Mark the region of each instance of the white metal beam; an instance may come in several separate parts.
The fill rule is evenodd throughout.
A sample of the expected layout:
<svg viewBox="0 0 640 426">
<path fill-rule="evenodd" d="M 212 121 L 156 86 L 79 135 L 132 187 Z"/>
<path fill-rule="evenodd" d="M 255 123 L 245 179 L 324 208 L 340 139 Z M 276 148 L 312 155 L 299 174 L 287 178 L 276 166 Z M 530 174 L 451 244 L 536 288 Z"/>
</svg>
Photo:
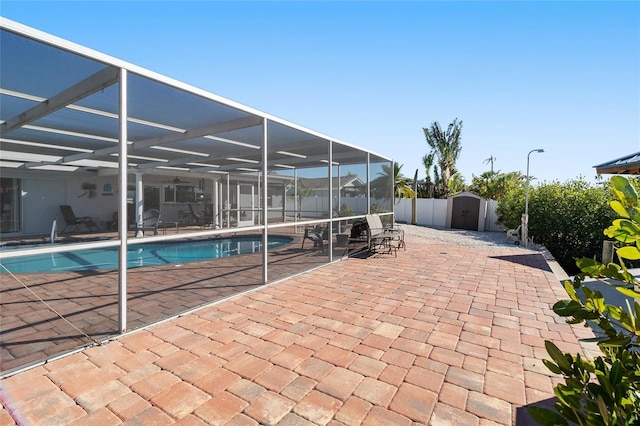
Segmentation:
<svg viewBox="0 0 640 426">
<path fill-rule="evenodd" d="M 4 122 L 0 127 L 0 135 L 4 135 L 12 131 L 66 106 L 107 87 L 118 81 L 119 71 L 114 68 L 108 67 L 100 71 L 31 108 Z"/>
<path fill-rule="evenodd" d="M 261 124 L 263 118 L 255 116 L 250 116 L 241 118 L 185 131 L 181 133 L 174 133 L 131 143 L 129 148 L 129 152 L 133 152 L 137 149 L 141 149 L 156 145 L 164 145 L 189 139 L 245 128 L 252 127 Z M 80 160 L 94 158 L 113 154 L 119 152 L 119 146 L 113 146 L 86 153 L 74 154 L 63 158 L 55 162 L 45 162 L 34 164 L 30 163 L 28 167 L 34 167 L 35 165 L 58 164 Z"/>
<path fill-rule="evenodd" d="M 164 166 L 184 165 L 191 162 L 203 161 L 204 157 L 200 156 L 192 156 L 166 161 L 159 161 L 140 164 L 137 167 L 137 169 L 146 169 Z"/>
<path fill-rule="evenodd" d="M 118 160 L 119 164 L 118 171 L 118 235 L 120 243 L 118 258 L 118 327 L 121 334 L 127 331 L 127 234 L 128 229 L 127 212 L 127 191 L 128 185 L 127 168 L 128 164 L 127 153 L 128 145 L 127 143 L 128 137 L 127 133 L 128 129 L 127 123 L 128 109 L 128 74 L 127 70 L 122 68 L 119 77 L 119 138 L 120 140 L 118 148 L 119 156 Z"/>
</svg>

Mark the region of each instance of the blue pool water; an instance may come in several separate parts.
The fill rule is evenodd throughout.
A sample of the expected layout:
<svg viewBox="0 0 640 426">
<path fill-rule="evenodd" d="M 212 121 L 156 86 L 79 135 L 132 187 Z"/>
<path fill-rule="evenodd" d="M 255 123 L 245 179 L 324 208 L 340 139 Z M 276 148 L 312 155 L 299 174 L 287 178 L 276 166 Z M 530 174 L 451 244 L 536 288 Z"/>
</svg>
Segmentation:
<svg viewBox="0 0 640 426">
<path fill-rule="evenodd" d="M 198 241 L 159 243 L 128 246 L 127 259 L 128 267 L 136 267 L 183 263 L 227 257 L 236 255 L 260 252 L 262 249 L 261 236 L 243 237 L 222 238 Z M 67 252 L 32 255 L 23 257 L 6 259 L 1 263 L 5 268 L 14 273 L 53 272 L 113 269 L 118 268 L 118 247 L 109 248 L 82 250 L 76 250 Z M 293 238 L 270 236 L 268 240 L 268 249 L 274 249 L 290 243 Z M 0 268 L 0 273 L 5 272 L 4 268 Z"/>
</svg>

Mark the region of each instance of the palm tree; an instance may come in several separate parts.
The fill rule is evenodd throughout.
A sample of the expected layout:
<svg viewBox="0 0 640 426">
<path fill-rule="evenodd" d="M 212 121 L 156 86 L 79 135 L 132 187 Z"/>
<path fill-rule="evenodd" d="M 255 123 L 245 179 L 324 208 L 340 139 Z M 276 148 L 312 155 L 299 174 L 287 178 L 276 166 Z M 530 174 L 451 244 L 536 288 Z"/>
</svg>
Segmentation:
<svg viewBox="0 0 640 426">
<path fill-rule="evenodd" d="M 448 187 L 450 195 L 454 195 L 466 190 L 466 186 L 464 178 L 457 170 L 452 175 L 449 181 Z"/>
<path fill-rule="evenodd" d="M 305 187 L 303 183 L 299 183 L 297 190 L 298 201 L 299 203 L 298 214 L 301 215 L 302 213 L 302 204 L 304 199 L 312 195 L 313 191 L 314 190 L 310 187 Z"/>
<path fill-rule="evenodd" d="M 492 154 L 491 156 L 483 161 L 483 165 L 484 164 L 490 163 L 491 165 L 491 173 L 495 172 L 494 171 L 494 161 L 497 160 Z"/>
<path fill-rule="evenodd" d="M 403 164 L 399 165 L 400 164 L 394 162 L 394 191 L 396 198 L 411 198 L 415 195 L 411 184 L 411 180 L 403 175 L 401 171 Z"/>
<path fill-rule="evenodd" d="M 382 193 L 387 194 L 391 194 L 389 183 L 393 173 L 393 192 L 395 198 L 411 198 L 414 196 L 414 192 L 411 186 L 410 179 L 402 175 L 401 169 L 404 166 L 394 162 L 393 165 L 393 172 L 390 165 L 381 165 L 382 172 L 378 173 L 379 177 L 372 181 L 372 186 L 379 186 Z"/>
<path fill-rule="evenodd" d="M 433 122 L 430 128 L 423 128 L 424 134 L 427 142 L 431 149 L 429 153 L 422 158 L 428 175 L 431 167 L 433 164 L 434 182 L 436 186 L 436 195 L 440 198 L 446 198 L 451 195 L 450 186 L 450 181 L 455 172 L 455 164 L 461 152 L 461 132 L 463 123 L 456 118 L 448 127 L 445 133 L 437 122 Z"/>
</svg>

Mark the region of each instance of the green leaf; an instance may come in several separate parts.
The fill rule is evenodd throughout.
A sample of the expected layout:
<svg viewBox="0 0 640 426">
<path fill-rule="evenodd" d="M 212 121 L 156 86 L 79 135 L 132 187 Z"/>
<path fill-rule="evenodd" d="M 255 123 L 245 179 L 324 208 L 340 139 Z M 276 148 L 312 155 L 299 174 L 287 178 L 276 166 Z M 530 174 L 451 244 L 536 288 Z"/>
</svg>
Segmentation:
<svg viewBox="0 0 640 426">
<path fill-rule="evenodd" d="M 610 371 L 609 382 L 614 386 L 618 385 L 622 380 L 623 374 L 624 374 L 622 366 L 621 366 L 619 361 L 615 361 L 612 366 Z"/>
<path fill-rule="evenodd" d="M 615 287 L 616 290 L 621 293 L 627 296 L 635 298 L 640 298 L 640 292 L 635 291 L 635 290 L 625 287 Z"/>
<path fill-rule="evenodd" d="M 572 316 L 582 309 L 582 304 L 575 300 L 560 300 L 553 305 L 553 311 L 558 315 L 563 317 Z"/>
<path fill-rule="evenodd" d="M 563 353 L 559 349 L 555 344 L 550 341 L 546 340 L 545 345 L 547 351 L 553 360 L 558 366 L 561 370 L 565 371 L 569 371 L 571 367 L 569 362 Z"/>
<path fill-rule="evenodd" d="M 569 296 L 573 301 L 580 302 L 580 300 L 577 295 L 575 289 L 570 281 L 566 280 L 564 282 L 564 286 L 565 290 Z"/>
<path fill-rule="evenodd" d="M 623 347 L 630 343 L 631 339 L 630 337 L 616 337 L 618 338 L 613 338 L 605 340 L 599 343 L 600 346 L 611 347 Z"/>
<path fill-rule="evenodd" d="M 637 247 L 633 246 L 628 246 L 617 249 L 617 251 L 618 255 L 622 258 L 632 260 L 636 260 L 640 259 L 640 251 Z M 640 234 L 640 230 L 639 228 L 639 232 Z"/>
<path fill-rule="evenodd" d="M 545 359 L 542 360 L 542 361 L 545 366 L 551 371 L 556 374 L 562 374 L 562 371 L 557 365 L 550 361 Z"/>
<path fill-rule="evenodd" d="M 558 426 L 568 426 L 568 422 L 559 414 L 553 411 L 544 408 L 532 406 L 527 408 L 527 410 L 530 415 L 534 420 L 543 425 Z"/>
<path fill-rule="evenodd" d="M 605 424 L 610 424 L 610 419 L 609 410 L 602 397 L 599 395 L 597 398 L 597 403 L 599 411 Z"/>
<path fill-rule="evenodd" d="M 583 287 L 583 292 L 585 295 L 585 308 L 589 310 L 595 310 L 601 313 L 605 310 L 606 306 L 604 298 L 600 291 L 593 291 L 587 287 Z"/>
<path fill-rule="evenodd" d="M 576 265 L 586 274 L 590 276 L 598 276 L 601 269 L 603 266 L 592 258 L 581 258 L 576 261 Z M 574 277 L 574 281 L 583 279 L 579 276 Z"/>
<path fill-rule="evenodd" d="M 615 200 L 610 202 L 610 207 L 621 217 L 626 218 L 630 218 L 630 217 L 627 211 L 620 201 Z"/>
<path fill-rule="evenodd" d="M 627 219 L 617 219 L 612 222 L 612 225 L 604 230 L 604 234 L 619 241 L 624 242 L 634 242 L 640 238 L 640 227 L 635 223 Z"/>
<path fill-rule="evenodd" d="M 584 338 L 579 339 L 579 341 L 583 342 L 592 343 L 598 343 L 609 339 L 605 336 L 598 336 L 600 337 Z"/>
<path fill-rule="evenodd" d="M 616 195 L 620 200 L 630 206 L 635 206 L 638 200 L 638 196 L 633 186 L 629 182 L 627 178 L 620 176 L 613 176 L 610 180 L 613 188 Z"/>
<path fill-rule="evenodd" d="M 632 237 L 633 236 L 637 237 L 640 230 L 640 228 L 636 223 L 631 221 L 632 220 L 624 219 L 618 219 L 613 221 L 614 225 L 619 227 L 622 230 L 629 233 Z"/>
<path fill-rule="evenodd" d="M 623 242 L 623 243 L 632 242 L 632 240 L 629 235 L 629 233 L 621 229 L 617 226 L 612 225 L 605 229 L 603 232 L 606 236 L 610 238 L 614 238 L 615 240 Z"/>
<path fill-rule="evenodd" d="M 611 318 L 615 320 L 620 321 L 623 315 L 625 314 L 622 308 L 618 306 L 609 306 L 607 310 Z"/>
</svg>

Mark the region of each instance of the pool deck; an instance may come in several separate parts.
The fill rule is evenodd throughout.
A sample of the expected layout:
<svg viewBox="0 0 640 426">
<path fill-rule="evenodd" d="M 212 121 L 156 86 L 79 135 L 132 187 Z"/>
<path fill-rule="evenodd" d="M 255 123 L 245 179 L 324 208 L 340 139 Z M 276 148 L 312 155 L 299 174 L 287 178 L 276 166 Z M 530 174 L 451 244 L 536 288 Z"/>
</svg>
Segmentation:
<svg viewBox="0 0 640 426">
<path fill-rule="evenodd" d="M 0 424 L 179 424 L 384 425 L 449 425 L 534 424 L 526 413 L 526 406 L 552 404 L 552 386 L 561 379 L 547 371 L 541 360 L 547 357 L 543 341 L 550 338 L 564 351 L 585 353 L 577 340 L 590 332 L 580 326 L 571 327 L 553 313 L 550 306 L 566 296 L 556 276 L 540 253 L 512 247 L 469 247 L 407 235 L 407 250 L 397 255 L 344 260 L 250 292 L 123 336 L 101 346 L 96 346 L 13 375 L 0 382 Z"/>
</svg>

